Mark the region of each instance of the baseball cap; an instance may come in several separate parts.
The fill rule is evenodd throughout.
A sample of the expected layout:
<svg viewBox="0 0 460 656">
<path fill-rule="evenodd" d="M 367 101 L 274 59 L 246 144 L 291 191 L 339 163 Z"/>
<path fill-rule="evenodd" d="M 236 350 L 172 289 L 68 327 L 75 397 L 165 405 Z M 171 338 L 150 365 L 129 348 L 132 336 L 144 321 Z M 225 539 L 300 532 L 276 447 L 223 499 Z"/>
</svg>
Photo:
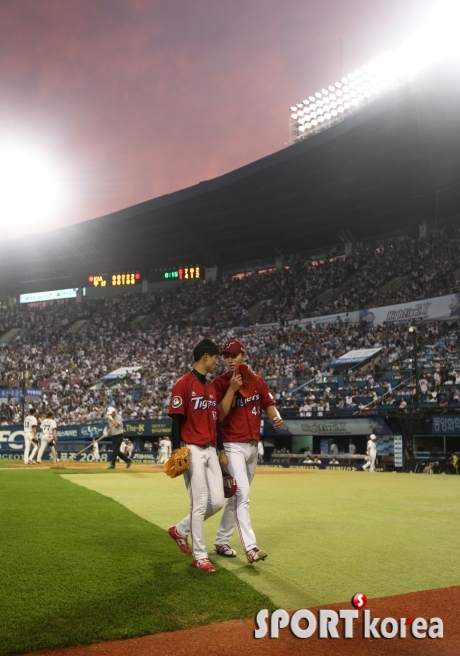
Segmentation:
<svg viewBox="0 0 460 656">
<path fill-rule="evenodd" d="M 237 356 L 238 354 L 247 352 L 244 345 L 241 341 L 236 339 L 228 340 L 224 343 L 222 349 L 222 354 L 227 353 Z"/>
<path fill-rule="evenodd" d="M 375 434 L 371 434 L 370 437 L 370 439 L 374 440 L 376 439 L 376 435 Z"/>
<path fill-rule="evenodd" d="M 106 414 L 111 414 L 116 411 L 115 407 L 111 406 L 109 407 L 108 408 Z"/>
</svg>

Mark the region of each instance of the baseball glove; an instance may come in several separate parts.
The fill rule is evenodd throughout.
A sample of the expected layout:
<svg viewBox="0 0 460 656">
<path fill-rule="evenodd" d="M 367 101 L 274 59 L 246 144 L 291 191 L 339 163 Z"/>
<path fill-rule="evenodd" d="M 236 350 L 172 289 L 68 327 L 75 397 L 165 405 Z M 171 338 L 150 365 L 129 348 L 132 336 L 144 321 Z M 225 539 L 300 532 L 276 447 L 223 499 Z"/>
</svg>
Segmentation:
<svg viewBox="0 0 460 656">
<path fill-rule="evenodd" d="M 172 478 L 174 478 L 182 474 L 189 467 L 190 463 L 190 450 L 188 447 L 184 446 L 176 452 L 172 454 L 164 465 L 163 470 L 166 474 Z"/>
<path fill-rule="evenodd" d="M 243 385 L 239 390 L 240 395 L 244 398 L 250 397 L 256 392 L 257 386 L 258 378 L 255 373 L 251 370 L 249 366 L 244 364 L 237 364 L 235 367 L 235 375 L 241 375 L 243 381 Z"/>
<path fill-rule="evenodd" d="M 231 476 L 231 475 L 226 469 L 222 468 L 223 483 L 224 491 L 224 498 L 231 498 L 235 493 L 237 489 L 237 484 L 235 478 Z"/>
</svg>

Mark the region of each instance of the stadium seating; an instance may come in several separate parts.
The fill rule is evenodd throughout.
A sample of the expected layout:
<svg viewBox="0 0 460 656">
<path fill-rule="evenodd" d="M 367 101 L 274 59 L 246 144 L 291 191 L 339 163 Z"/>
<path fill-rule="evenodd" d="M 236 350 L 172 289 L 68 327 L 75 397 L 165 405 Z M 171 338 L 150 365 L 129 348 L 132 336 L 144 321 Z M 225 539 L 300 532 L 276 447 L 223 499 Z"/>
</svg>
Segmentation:
<svg viewBox="0 0 460 656">
<path fill-rule="evenodd" d="M 286 321 L 324 313 L 327 308 L 318 299 L 326 290 L 335 290 L 328 301 L 335 311 L 362 307 L 368 302 L 394 302 L 457 290 L 456 270 L 459 241 L 456 226 L 427 243 L 423 240 L 392 240 L 362 247 L 350 257 L 311 262 L 295 261 L 283 269 L 210 283 L 197 282 L 154 293 L 121 296 L 103 300 L 61 301 L 38 307 L 23 304 L 3 309 L 0 315 L 0 336 L 9 336 L 0 350 L 0 386 L 4 388 L 33 387 L 43 390 L 38 409 L 54 408 L 60 423 L 75 423 L 99 419 L 108 404 L 119 403 L 128 418 L 162 418 L 166 412 L 171 384 L 191 365 L 191 345 L 206 335 L 221 343 L 237 333 L 246 342 L 252 367 L 266 378 L 283 410 L 296 414 L 309 393 L 313 395 L 307 417 L 375 411 L 384 413 L 397 412 L 403 398 L 411 410 L 415 400 L 415 381 L 413 363 L 413 342 L 406 325 L 368 327 L 337 324 L 312 326 L 304 331 Z M 456 327 L 447 332 L 440 324 L 419 324 L 420 349 L 418 359 L 420 376 L 429 381 L 426 390 L 420 390 L 419 408 L 438 408 L 440 395 L 444 393 L 449 408 L 458 408 L 460 397 L 453 399 L 452 385 L 459 384 L 453 372 L 460 371 L 458 352 L 459 337 Z M 368 384 L 366 371 L 343 377 L 330 370 L 329 361 L 354 348 L 368 348 L 382 346 L 381 358 L 373 371 L 373 385 Z M 142 367 L 141 372 L 106 385 L 100 379 L 114 369 L 135 365 Z M 6 423 L 20 419 L 19 408 L 8 402 L 0 408 L 0 416 Z M 408 277 L 408 283 L 392 291 L 379 291 L 388 279 Z M 442 370 L 440 383 L 433 382 L 437 369 Z"/>
</svg>

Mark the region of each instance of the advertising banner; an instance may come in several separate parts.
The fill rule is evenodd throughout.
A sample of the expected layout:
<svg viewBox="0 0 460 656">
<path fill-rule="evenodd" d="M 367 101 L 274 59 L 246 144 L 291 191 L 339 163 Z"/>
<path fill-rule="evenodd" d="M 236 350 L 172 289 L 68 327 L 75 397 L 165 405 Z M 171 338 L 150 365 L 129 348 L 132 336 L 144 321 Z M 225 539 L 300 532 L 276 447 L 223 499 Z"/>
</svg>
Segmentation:
<svg viewBox="0 0 460 656">
<path fill-rule="evenodd" d="M 144 421 L 138 420 L 124 420 L 124 434 L 130 437 L 155 436 L 170 433 L 172 422 L 170 418 L 162 420 L 148 420 Z"/>
<path fill-rule="evenodd" d="M 431 430 L 432 434 L 437 435 L 460 435 L 460 416 L 450 415 L 443 415 L 441 416 L 432 416 L 431 421 Z"/>
<path fill-rule="evenodd" d="M 27 303 L 48 301 L 53 300 L 57 300 L 77 297 L 77 289 L 70 288 L 66 289 L 56 290 L 43 292 L 20 294 L 20 303 Z"/>
<path fill-rule="evenodd" d="M 358 323 L 359 319 L 359 311 L 353 311 L 347 313 L 343 312 L 307 318 L 299 320 L 292 320 L 288 323 L 292 325 L 297 325 L 304 327 L 309 324 L 313 325 L 318 324 L 330 324 L 336 322 L 340 318 L 344 324 L 348 323 L 352 324 L 354 323 Z"/>
<path fill-rule="evenodd" d="M 382 324 L 385 322 L 410 322 L 414 320 L 439 320 L 460 315 L 460 293 L 453 294 L 417 301 L 389 306 L 375 308 L 363 309 L 360 312 L 360 321 L 366 321 L 369 326 Z"/>
<path fill-rule="evenodd" d="M 84 444 L 93 438 L 97 439 L 101 437 L 107 425 L 104 421 L 98 423 L 78 425 L 62 425 L 57 428 L 58 441 L 65 442 L 81 442 L 80 448 L 83 448 Z M 172 420 L 168 418 L 163 420 L 124 420 L 124 433 L 126 437 L 134 438 L 139 437 L 150 437 L 154 438 L 164 434 L 170 434 Z M 24 433 L 22 424 L 10 425 L 0 426 L 0 453 L 22 453 L 24 448 Z"/>
<path fill-rule="evenodd" d="M 18 399 L 22 398 L 22 388 L 2 388 L 0 391 L 0 399 L 6 399 L 10 398 L 14 399 Z M 27 388 L 25 391 L 25 397 L 40 397 L 42 394 L 42 390 L 33 388 L 31 389 Z"/>
<path fill-rule="evenodd" d="M 382 418 L 357 417 L 355 418 L 332 419 L 308 418 L 286 419 L 285 423 L 294 436 L 307 435 L 318 435 L 323 437 L 330 436 L 341 436 L 368 435 L 373 433 L 377 435 L 391 435 L 392 431 Z"/>
<path fill-rule="evenodd" d="M 337 313 L 288 321 L 290 324 L 305 327 L 309 325 L 334 323 L 339 317 L 345 323 L 355 324 L 365 321 L 369 327 L 381 325 L 385 322 L 410 322 L 414 320 L 441 320 L 460 315 L 460 292 L 449 295 L 387 306 L 367 308 L 346 313 Z"/>
</svg>

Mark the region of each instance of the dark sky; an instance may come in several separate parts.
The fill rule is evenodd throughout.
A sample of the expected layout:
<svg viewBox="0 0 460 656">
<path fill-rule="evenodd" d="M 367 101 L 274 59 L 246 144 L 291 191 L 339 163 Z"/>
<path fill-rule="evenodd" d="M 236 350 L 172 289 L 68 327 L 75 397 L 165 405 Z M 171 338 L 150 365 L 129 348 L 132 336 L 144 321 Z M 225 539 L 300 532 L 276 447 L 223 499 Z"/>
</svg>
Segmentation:
<svg viewBox="0 0 460 656">
<path fill-rule="evenodd" d="M 0 0 L 0 142 L 6 136 L 17 135 L 52 158 L 66 181 L 66 195 L 58 216 L 45 227 L 63 225 L 93 218 L 222 174 L 280 149 L 289 141 L 289 106 L 340 78 L 340 40 L 342 36 L 343 70 L 345 74 L 396 47 L 423 22 L 434 0 Z"/>
</svg>

